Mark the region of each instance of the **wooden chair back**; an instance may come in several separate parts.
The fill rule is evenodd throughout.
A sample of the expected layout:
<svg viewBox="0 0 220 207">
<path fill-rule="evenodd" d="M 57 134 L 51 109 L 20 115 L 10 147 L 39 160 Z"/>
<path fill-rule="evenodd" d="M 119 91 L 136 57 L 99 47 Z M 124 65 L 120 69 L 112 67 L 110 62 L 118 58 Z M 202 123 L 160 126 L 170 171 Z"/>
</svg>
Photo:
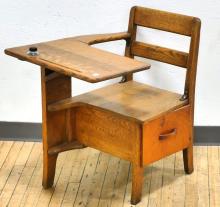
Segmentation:
<svg viewBox="0 0 220 207">
<path fill-rule="evenodd" d="M 193 107 L 194 103 L 195 84 L 196 76 L 197 62 L 199 46 L 200 31 L 201 23 L 199 18 L 178 14 L 152 9 L 140 7 L 135 6 L 131 9 L 129 22 L 128 31 L 131 35 L 131 38 L 129 42 L 127 42 L 125 56 L 132 57 L 137 56 L 146 58 L 182 67 L 187 69 L 186 76 L 185 85 L 185 89 L 184 93 Z M 160 30 L 187 36 L 191 37 L 189 52 L 188 53 L 176 50 L 136 41 L 137 26 L 147 27 Z"/>
</svg>

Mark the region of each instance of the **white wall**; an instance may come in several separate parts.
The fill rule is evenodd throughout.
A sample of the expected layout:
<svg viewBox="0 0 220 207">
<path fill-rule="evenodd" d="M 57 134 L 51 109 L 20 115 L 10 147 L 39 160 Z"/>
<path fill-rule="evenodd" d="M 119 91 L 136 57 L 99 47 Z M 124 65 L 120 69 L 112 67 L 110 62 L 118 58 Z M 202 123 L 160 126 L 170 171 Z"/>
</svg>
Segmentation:
<svg viewBox="0 0 220 207">
<path fill-rule="evenodd" d="M 171 1 L 157 0 L 135 0 L 131 1 L 125 0 L 100 0 L 92 1 L 86 0 L 82 1 L 70 0 L 57 1 L 51 0 L 38 1 L 34 0 L 0 0 L 0 68 L 0 121 L 41 122 L 40 72 L 39 67 L 26 62 L 19 61 L 4 54 L 4 49 L 9 47 L 83 34 L 125 31 L 127 28 L 128 16 L 130 8 L 134 5 L 141 5 L 147 7 L 170 11 L 200 17 L 202 21 L 201 42 L 198 70 L 196 96 L 195 125 L 220 125 L 220 97 L 219 93 L 220 85 L 220 66 L 219 62 L 220 58 L 220 0 L 203 1 L 195 0 L 187 1 L 169 0 Z M 149 61 L 153 64 L 151 70 L 139 73 L 135 75 L 135 79 L 182 93 L 184 76 L 184 69 L 178 68 L 165 64 Z M 140 28 L 138 38 L 144 41 L 159 43 L 164 46 L 186 50 L 187 52 L 189 40 L 175 35 L 171 35 L 165 32 L 159 34 L 156 30 L 141 30 Z M 73 95 L 85 92 L 104 85 L 111 82 L 95 84 L 89 84 L 85 82 L 73 79 Z M 101 44 L 97 47 L 100 47 L 123 55 L 124 44 L 123 40 L 116 43 Z"/>
</svg>

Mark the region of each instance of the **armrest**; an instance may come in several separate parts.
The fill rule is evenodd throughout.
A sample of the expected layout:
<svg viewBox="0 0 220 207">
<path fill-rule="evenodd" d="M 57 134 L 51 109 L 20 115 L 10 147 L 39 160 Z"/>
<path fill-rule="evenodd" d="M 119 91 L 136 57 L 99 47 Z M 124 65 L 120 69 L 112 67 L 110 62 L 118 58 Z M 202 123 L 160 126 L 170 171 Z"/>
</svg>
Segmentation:
<svg viewBox="0 0 220 207">
<path fill-rule="evenodd" d="M 89 45 L 100 43 L 112 41 L 118 40 L 122 40 L 122 39 L 126 40 L 130 39 L 130 34 L 126 32 L 121 32 L 119 33 L 115 33 L 101 34 L 87 35 L 74 37 L 75 40 L 85 43 Z"/>
</svg>

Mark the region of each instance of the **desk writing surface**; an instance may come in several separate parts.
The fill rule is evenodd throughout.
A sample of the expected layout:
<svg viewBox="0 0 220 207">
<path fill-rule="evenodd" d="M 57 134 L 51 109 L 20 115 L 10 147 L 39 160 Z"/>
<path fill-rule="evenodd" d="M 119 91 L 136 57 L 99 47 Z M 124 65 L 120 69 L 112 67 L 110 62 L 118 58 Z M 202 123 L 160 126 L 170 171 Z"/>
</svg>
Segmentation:
<svg viewBox="0 0 220 207">
<path fill-rule="evenodd" d="M 23 60 L 48 68 L 57 72 L 61 73 L 81 79 L 90 82 L 97 82 L 121 76 L 126 74 L 140 71 L 145 70 L 150 68 L 150 65 L 133 59 L 115 54 L 99 49 L 92 47 L 85 43 L 74 38 L 66 38 L 58 40 L 41 43 L 6 49 L 5 53 L 9 55 L 17 58 Z M 38 48 L 39 55 L 35 56 L 31 56 L 26 53 L 32 45 L 33 46 Z"/>
</svg>

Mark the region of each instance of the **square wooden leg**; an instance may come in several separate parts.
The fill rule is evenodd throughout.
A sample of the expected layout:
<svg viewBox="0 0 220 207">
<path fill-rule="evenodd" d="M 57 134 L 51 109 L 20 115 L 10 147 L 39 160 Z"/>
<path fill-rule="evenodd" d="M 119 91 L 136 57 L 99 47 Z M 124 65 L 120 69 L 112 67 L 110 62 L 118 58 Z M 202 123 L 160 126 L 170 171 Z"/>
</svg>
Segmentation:
<svg viewBox="0 0 220 207">
<path fill-rule="evenodd" d="M 48 153 L 44 152 L 43 159 L 43 178 L 42 182 L 43 188 L 47 189 L 48 188 L 52 187 L 54 182 L 55 172 L 56 167 L 56 163 L 58 155 L 48 155 Z"/>
<path fill-rule="evenodd" d="M 141 201 L 142 192 L 143 180 L 143 178 L 144 174 L 143 176 L 144 169 L 143 171 L 143 166 L 139 166 L 135 164 L 133 164 L 132 167 L 132 186 L 131 203 L 133 205 L 135 205 Z"/>
<path fill-rule="evenodd" d="M 193 145 L 192 143 L 189 147 L 183 150 L 183 157 L 184 167 L 185 173 L 190 174 L 192 173 L 194 169 L 193 166 Z"/>
<path fill-rule="evenodd" d="M 54 76 L 52 71 L 48 69 L 42 68 L 41 71 L 42 100 L 42 128 L 43 150 L 43 179 L 42 184 L 44 188 L 52 187 L 54 181 L 56 164 L 58 153 L 51 155 L 48 153 L 49 149 L 53 147 L 63 143 L 67 141 L 67 136 L 66 127 L 67 123 L 66 112 L 67 111 L 49 112 L 47 108 L 48 104 L 62 99 L 71 97 L 71 78 L 63 75 Z"/>
</svg>

